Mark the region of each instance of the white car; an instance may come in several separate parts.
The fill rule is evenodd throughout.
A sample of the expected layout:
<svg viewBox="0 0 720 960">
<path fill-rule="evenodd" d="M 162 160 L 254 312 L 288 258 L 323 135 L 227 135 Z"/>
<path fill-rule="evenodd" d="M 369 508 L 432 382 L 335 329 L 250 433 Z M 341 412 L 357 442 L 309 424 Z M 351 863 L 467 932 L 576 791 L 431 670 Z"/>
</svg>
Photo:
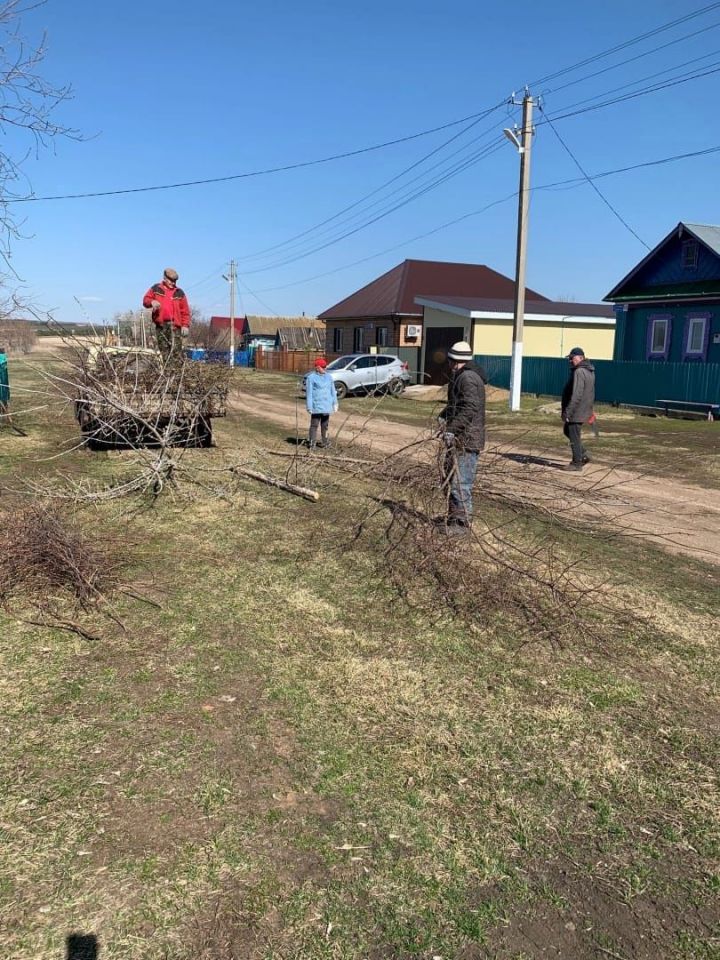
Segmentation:
<svg viewBox="0 0 720 960">
<path fill-rule="evenodd" d="M 392 355 L 378 354 L 352 354 L 342 356 L 328 365 L 326 369 L 334 380 L 338 399 L 357 391 L 371 392 L 386 391 L 395 396 L 400 395 L 411 379 L 407 363 Z M 307 374 L 302 380 L 301 391 L 305 394 Z"/>
</svg>

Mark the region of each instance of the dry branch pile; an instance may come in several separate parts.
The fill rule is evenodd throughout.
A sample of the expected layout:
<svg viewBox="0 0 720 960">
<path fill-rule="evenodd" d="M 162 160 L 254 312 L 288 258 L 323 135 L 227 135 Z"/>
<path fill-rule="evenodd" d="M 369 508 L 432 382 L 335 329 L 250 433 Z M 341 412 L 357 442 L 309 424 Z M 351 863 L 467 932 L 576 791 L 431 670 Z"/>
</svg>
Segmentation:
<svg viewBox="0 0 720 960">
<path fill-rule="evenodd" d="M 95 640 L 94 634 L 73 619 L 79 614 L 98 610 L 116 620 L 108 608 L 108 599 L 118 587 L 120 562 L 112 545 L 106 540 L 90 542 L 73 523 L 69 515 L 49 506 L 32 505 L 12 515 L 1 516 L 0 539 L 0 607 L 8 614 L 24 622 L 70 630 Z"/>
<path fill-rule="evenodd" d="M 570 490 L 547 470 L 538 470 L 535 491 L 525 498 L 511 464 L 500 455 L 485 454 L 475 487 L 476 514 L 472 532 L 462 539 L 447 535 L 447 486 L 442 484 L 444 452 L 435 438 L 428 437 L 399 453 L 371 462 L 349 457 L 313 458 L 314 465 L 323 464 L 326 470 L 342 470 L 367 483 L 363 505 L 359 504 L 353 539 L 374 545 L 380 577 L 411 604 L 443 616 L 450 613 L 474 628 L 490 629 L 500 621 L 511 624 L 519 640 L 546 640 L 560 645 L 578 634 L 578 623 L 586 634 L 592 629 L 586 615 L 591 604 L 595 613 L 611 613 L 615 619 L 623 615 L 613 602 L 612 591 L 577 554 L 577 548 L 566 550 L 567 534 L 604 530 L 607 536 L 626 534 L 627 527 L 617 525 L 615 514 L 598 488 Z"/>
</svg>

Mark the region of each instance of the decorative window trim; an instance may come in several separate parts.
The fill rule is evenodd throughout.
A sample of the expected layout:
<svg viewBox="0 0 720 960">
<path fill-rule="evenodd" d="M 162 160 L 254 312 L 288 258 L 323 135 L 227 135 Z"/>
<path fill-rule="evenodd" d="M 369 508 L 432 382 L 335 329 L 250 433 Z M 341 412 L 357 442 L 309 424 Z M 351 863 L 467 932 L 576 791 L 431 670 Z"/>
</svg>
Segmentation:
<svg viewBox="0 0 720 960">
<path fill-rule="evenodd" d="M 364 333 L 365 331 L 363 327 L 355 327 L 353 333 L 353 353 L 362 353 L 364 346 Z"/>
<path fill-rule="evenodd" d="M 344 331 L 342 327 L 334 327 L 333 346 L 333 352 L 341 354 L 343 351 Z"/>
<path fill-rule="evenodd" d="M 671 314 L 649 314 L 647 324 L 647 332 L 646 355 L 648 361 L 667 361 L 669 355 L 672 336 L 672 320 L 673 318 Z M 656 322 L 665 321 L 667 324 L 664 348 L 662 352 L 653 351 L 653 335 Z"/>
<path fill-rule="evenodd" d="M 683 336 L 683 359 L 686 361 L 706 361 L 712 318 L 712 314 L 707 312 L 694 312 L 686 314 Z M 700 350 L 690 351 L 690 335 L 692 324 L 694 320 L 700 320 L 704 321 L 703 339 L 702 345 Z"/>
<path fill-rule="evenodd" d="M 681 251 L 681 264 L 683 269 L 690 270 L 697 270 L 699 254 L 699 246 L 698 241 L 690 239 L 682 242 Z"/>
<path fill-rule="evenodd" d="M 384 326 L 378 326 L 376 329 L 376 345 L 380 347 L 384 347 L 388 346 L 388 328 Z"/>
</svg>

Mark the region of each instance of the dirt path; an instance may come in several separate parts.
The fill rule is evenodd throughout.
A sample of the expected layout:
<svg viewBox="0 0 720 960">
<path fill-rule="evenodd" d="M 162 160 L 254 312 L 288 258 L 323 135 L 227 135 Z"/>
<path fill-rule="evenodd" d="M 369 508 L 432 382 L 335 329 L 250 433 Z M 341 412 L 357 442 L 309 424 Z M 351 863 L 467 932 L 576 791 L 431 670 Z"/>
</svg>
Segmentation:
<svg viewBox="0 0 720 960">
<path fill-rule="evenodd" d="M 556 468 L 566 461 L 506 444 L 492 444 L 492 434 L 485 458 L 493 457 L 493 482 L 522 499 L 541 505 L 551 499 L 555 507 L 606 522 L 652 541 L 673 553 L 680 553 L 720 565 L 720 502 L 717 498 L 717 491 L 650 475 L 642 476 L 597 460 L 580 474 L 561 473 Z M 358 443 L 379 454 L 392 454 L 426 435 L 426 431 L 415 426 L 390 421 L 376 414 L 371 417 L 341 413 L 332 419 L 333 433 L 340 444 Z M 307 428 L 307 416 L 303 404 L 277 398 L 267 394 L 253 394 L 237 391 L 231 403 L 232 410 L 271 421 L 304 438 Z M 501 463 L 504 469 L 495 471 L 495 465 Z"/>
</svg>

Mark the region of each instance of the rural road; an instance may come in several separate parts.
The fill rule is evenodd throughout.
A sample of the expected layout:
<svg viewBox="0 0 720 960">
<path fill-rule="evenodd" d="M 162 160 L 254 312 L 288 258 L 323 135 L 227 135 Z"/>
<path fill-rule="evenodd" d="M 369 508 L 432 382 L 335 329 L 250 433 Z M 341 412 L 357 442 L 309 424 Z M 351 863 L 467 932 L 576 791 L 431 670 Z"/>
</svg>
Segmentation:
<svg viewBox="0 0 720 960">
<path fill-rule="evenodd" d="M 562 510 L 566 518 L 576 518 L 579 526 L 591 519 L 615 530 L 622 528 L 626 536 L 641 536 L 669 551 L 720 565 L 720 503 L 716 491 L 649 474 L 641 475 L 595 460 L 580 474 L 565 474 L 556 468 L 566 460 L 506 444 L 493 444 L 490 430 L 489 444 L 481 462 L 477 483 L 488 493 L 498 492 L 541 507 L 551 502 L 555 511 Z M 377 414 L 370 417 L 340 412 L 332 420 L 333 432 L 342 448 L 356 443 L 379 455 L 390 455 L 423 437 L 428 432 L 416 426 L 390 421 Z M 233 411 L 270 421 L 304 437 L 308 420 L 303 404 L 276 398 L 271 395 L 236 391 L 230 405 Z"/>
</svg>

